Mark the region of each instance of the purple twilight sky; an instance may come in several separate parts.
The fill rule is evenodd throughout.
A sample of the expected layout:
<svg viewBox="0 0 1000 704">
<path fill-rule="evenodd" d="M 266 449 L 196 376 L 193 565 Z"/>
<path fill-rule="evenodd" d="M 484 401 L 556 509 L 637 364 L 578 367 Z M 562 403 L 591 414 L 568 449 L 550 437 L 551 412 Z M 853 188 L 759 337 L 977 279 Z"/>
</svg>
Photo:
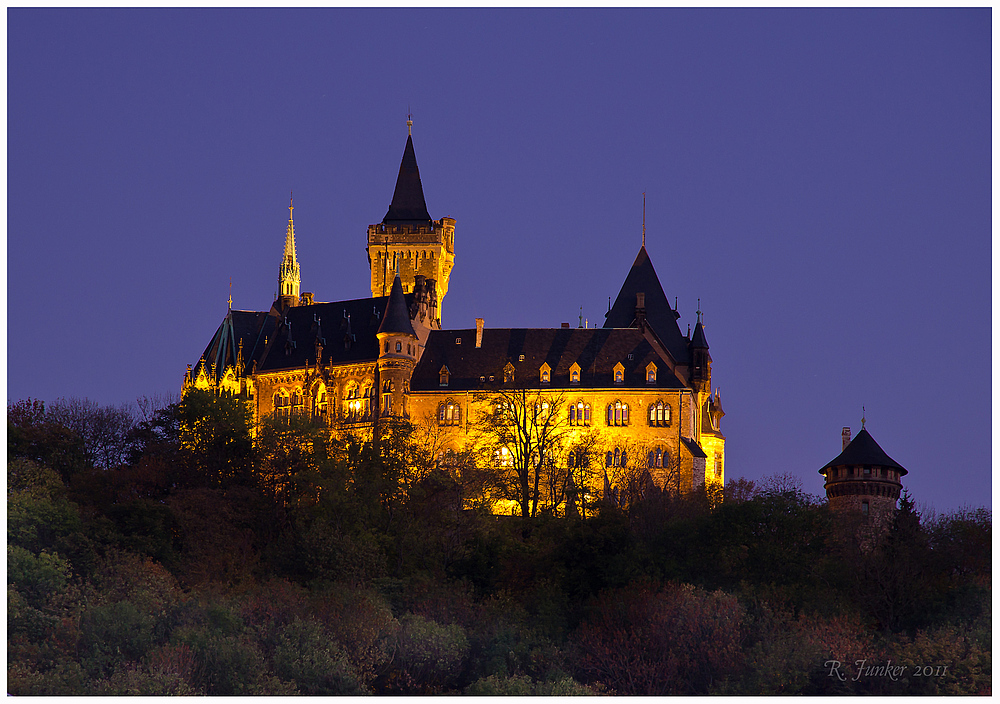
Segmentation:
<svg viewBox="0 0 1000 704">
<path fill-rule="evenodd" d="M 910 474 L 904 481 L 917 501 L 940 511 L 991 502 L 991 9 L 688 10 L 250 9 L 81 10 L 8 8 L 8 399 L 86 397 L 107 404 L 178 391 L 187 363 L 195 363 L 226 312 L 231 277 L 234 308 L 266 310 L 275 293 L 291 189 L 295 195 L 295 223 L 304 290 L 327 302 L 369 296 L 366 226 L 382 219 L 390 200 L 412 110 L 414 143 L 430 215 L 456 217 L 456 264 L 442 312 L 444 327 L 469 328 L 481 316 L 489 327 L 552 327 L 584 317 L 599 326 L 639 249 L 645 191 L 648 250 L 669 300 L 678 299 L 683 333 L 700 303 L 724 405 L 728 478 L 794 472 L 810 494 L 823 493 L 819 468 L 839 453 L 841 426 L 859 430 L 864 404 L 871 434 Z"/>
</svg>

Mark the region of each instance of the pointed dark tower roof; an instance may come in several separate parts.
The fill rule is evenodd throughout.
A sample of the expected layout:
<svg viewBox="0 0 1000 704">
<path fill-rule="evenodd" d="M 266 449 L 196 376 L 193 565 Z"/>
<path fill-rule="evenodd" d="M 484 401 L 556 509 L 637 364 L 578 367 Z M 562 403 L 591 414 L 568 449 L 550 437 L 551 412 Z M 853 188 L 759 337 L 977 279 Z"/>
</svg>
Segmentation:
<svg viewBox="0 0 1000 704">
<path fill-rule="evenodd" d="M 907 474 L 907 470 L 900 465 L 886 454 L 866 429 L 863 427 L 857 435 L 839 455 L 824 466 L 818 473 L 824 474 L 828 468 L 845 465 L 869 465 L 893 468 L 899 470 L 900 477 Z"/>
<path fill-rule="evenodd" d="M 416 337 L 409 315 L 408 308 L 403 291 L 399 275 L 397 274 L 394 280 L 382 321 L 378 329 L 377 334 L 387 333 L 392 334 L 406 334 Z"/>
<path fill-rule="evenodd" d="M 688 342 L 681 333 L 676 321 L 679 316 L 670 305 L 659 281 L 645 247 L 643 244 L 611 309 L 606 315 L 605 328 L 624 328 L 633 327 L 635 323 L 636 293 L 645 293 L 645 314 L 647 322 L 678 363 L 688 363 Z"/>
<path fill-rule="evenodd" d="M 408 136 L 398 175 L 392 200 L 389 208 L 382 223 L 399 222 L 427 222 L 431 221 L 426 205 L 412 141 L 412 136 Z"/>
<path fill-rule="evenodd" d="M 691 349 L 710 349 L 706 339 L 703 326 L 700 320 L 696 324 L 691 342 Z"/>
</svg>

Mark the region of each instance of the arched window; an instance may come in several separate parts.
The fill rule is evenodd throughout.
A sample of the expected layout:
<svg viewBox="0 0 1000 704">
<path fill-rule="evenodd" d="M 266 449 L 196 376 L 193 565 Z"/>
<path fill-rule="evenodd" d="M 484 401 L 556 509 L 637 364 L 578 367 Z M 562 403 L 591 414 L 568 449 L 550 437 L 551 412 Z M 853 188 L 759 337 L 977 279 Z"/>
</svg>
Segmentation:
<svg viewBox="0 0 1000 704">
<path fill-rule="evenodd" d="M 286 391 L 283 389 L 274 394 L 273 400 L 274 402 L 274 412 L 276 417 L 280 419 L 285 419 L 289 418 L 291 409 L 291 403 Z"/>
<path fill-rule="evenodd" d="M 577 425 L 576 409 L 576 405 L 570 405 L 569 410 L 569 421 L 570 425 Z"/>
<path fill-rule="evenodd" d="M 620 467 L 621 465 L 620 463 L 621 457 L 619 448 L 615 448 L 614 452 L 613 461 L 613 467 Z"/>
<path fill-rule="evenodd" d="M 612 452 L 608 451 L 606 455 L 606 467 L 610 468 L 613 467 L 614 456 Z"/>
<path fill-rule="evenodd" d="M 439 425 L 460 425 L 461 421 L 461 411 L 459 405 L 450 399 L 439 406 Z"/>
<path fill-rule="evenodd" d="M 655 403 L 651 403 L 649 415 L 649 426 L 669 426 L 670 422 L 670 406 L 662 401 L 658 401 Z"/>
<path fill-rule="evenodd" d="M 591 421 L 591 406 L 588 404 L 584 404 L 584 425 L 590 425 Z"/>
<path fill-rule="evenodd" d="M 395 347 L 395 352 L 400 353 L 402 349 L 402 343 L 397 341 Z"/>
<path fill-rule="evenodd" d="M 324 385 L 320 384 L 314 391 L 313 411 L 314 415 L 317 419 L 325 417 L 327 409 L 327 400 L 326 389 Z"/>
<path fill-rule="evenodd" d="M 629 410 L 627 404 L 623 404 L 620 400 L 617 400 L 610 404 L 607 411 L 608 425 L 615 426 L 624 426 L 628 425 L 629 419 Z"/>
<path fill-rule="evenodd" d="M 620 459 L 620 467 L 624 468 L 627 467 L 627 455 L 625 451 L 622 451 Z"/>
</svg>

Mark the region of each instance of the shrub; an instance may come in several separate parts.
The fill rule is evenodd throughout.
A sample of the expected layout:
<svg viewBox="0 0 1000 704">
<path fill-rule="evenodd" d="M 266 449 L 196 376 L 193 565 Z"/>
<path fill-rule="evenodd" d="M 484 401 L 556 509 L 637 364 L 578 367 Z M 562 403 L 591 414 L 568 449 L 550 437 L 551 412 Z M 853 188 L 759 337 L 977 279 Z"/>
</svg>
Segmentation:
<svg viewBox="0 0 1000 704">
<path fill-rule="evenodd" d="M 342 649 L 328 637 L 321 624 L 315 621 L 296 619 L 282 630 L 274 657 L 276 674 L 281 678 L 295 682 L 301 694 L 316 695 L 355 695 L 365 693 L 358 676 Z"/>
<path fill-rule="evenodd" d="M 706 694 L 713 682 L 734 671 L 739 663 L 739 628 L 742 610 L 735 598 L 722 592 L 707 593 L 690 585 L 671 585 L 661 589 L 652 584 L 637 584 L 622 589 L 605 592 L 598 598 L 590 615 L 575 633 L 575 642 L 580 654 L 579 667 L 585 682 L 600 682 L 620 694 L 635 695 Z"/>
<path fill-rule="evenodd" d="M 440 692 L 455 681 L 460 673 L 470 646 L 463 628 L 457 624 L 442 625 L 418 615 L 408 614 L 401 619 L 395 664 L 397 669 L 390 685 L 403 691 L 426 693 Z"/>
</svg>

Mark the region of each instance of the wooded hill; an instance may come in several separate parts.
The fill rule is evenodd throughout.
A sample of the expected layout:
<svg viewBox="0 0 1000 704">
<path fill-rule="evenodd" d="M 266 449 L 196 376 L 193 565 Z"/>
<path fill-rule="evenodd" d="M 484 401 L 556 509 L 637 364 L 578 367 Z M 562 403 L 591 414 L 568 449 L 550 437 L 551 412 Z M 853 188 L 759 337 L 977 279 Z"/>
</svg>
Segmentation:
<svg viewBox="0 0 1000 704">
<path fill-rule="evenodd" d="M 102 407 L 85 401 L 19 402 L 8 405 L 8 692 L 18 695 L 311 694 L 958 694 L 991 692 L 991 514 L 986 508 L 920 517 L 907 496 L 890 527 L 874 542 L 859 541 L 859 525 L 848 526 L 786 476 L 764 482 L 730 481 L 722 496 L 676 495 L 649 488 L 625 509 L 598 504 L 582 518 L 491 516 L 475 499 L 481 478 L 463 483 L 461 472 L 439 468 L 425 446 L 398 430 L 373 444 L 294 422 L 266 426 L 251 440 L 248 416 L 234 399 L 194 393 L 172 406 Z"/>
</svg>

